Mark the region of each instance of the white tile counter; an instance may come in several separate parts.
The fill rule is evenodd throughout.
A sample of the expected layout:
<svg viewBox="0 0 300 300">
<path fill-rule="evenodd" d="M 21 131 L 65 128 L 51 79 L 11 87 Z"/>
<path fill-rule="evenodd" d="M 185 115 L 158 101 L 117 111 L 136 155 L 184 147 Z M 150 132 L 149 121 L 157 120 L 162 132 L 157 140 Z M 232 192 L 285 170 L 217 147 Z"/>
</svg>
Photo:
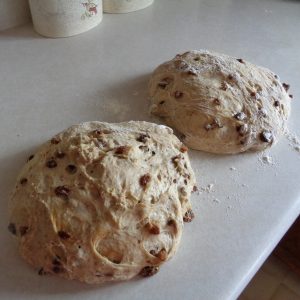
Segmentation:
<svg viewBox="0 0 300 300">
<path fill-rule="evenodd" d="M 217 156 L 190 150 L 190 155 L 197 177 L 200 193 L 194 194 L 192 200 L 196 217 L 192 223 L 186 225 L 181 245 L 177 254 L 155 277 L 99 287 L 86 285 L 49 276 L 39 277 L 18 255 L 16 245 L 7 230 L 7 202 L 18 172 L 28 157 L 38 146 L 57 132 L 73 124 L 90 120 L 110 121 L 141 120 L 153 120 L 148 116 L 147 83 L 151 71 L 160 63 L 171 58 L 176 54 L 191 49 L 206 48 L 248 60 L 271 69 L 281 77 L 282 81 L 291 84 L 292 102 L 292 114 L 289 122 L 291 131 L 300 134 L 300 119 L 298 115 L 300 107 L 300 0 L 157 0 L 154 5 L 142 11 L 121 15 L 105 15 L 100 26 L 84 34 L 65 39 L 46 39 L 34 33 L 31 24 L 0 33 L 0 161 L 1 167 L 0 190 L 0 240 L 1 244 L 0 267 L 0 299 L 26 300 L 43 299 L 85 300 L 108 299 L 197 299 L 212 300 L 235 299 L 257 270 L 298 215 L 300 210 L 300 153 L 293 148 L 285 137 L 267 154 L 275 163 L 267 165 L 260 161 L 262 154 L 254 153 L 230 156 Z M 209 184 L 213 184 L 210 191 L 204 188 Z"/>
</svg>

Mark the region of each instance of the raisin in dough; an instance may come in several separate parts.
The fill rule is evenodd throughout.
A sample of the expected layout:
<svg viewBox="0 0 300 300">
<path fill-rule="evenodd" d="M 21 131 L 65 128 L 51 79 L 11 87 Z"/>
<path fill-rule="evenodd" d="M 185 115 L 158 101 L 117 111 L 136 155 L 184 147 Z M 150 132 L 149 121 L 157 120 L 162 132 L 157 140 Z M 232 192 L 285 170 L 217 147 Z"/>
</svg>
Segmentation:
<svg viewBox="0 0 300 300">
<path fill-rule="evenodd" d="M 89 122 L 74 126 L 57 135 L 42 146 L 36 154 L 30 157 L 20 174 L 10 204 L 10 219 L 9 230 L 18 237 L 21 254 L 27 262 L 38 269 L 40 274 L 52 273 L 70 279 L 75 279 L 89 283 L 101 283 L 106 281 L 127 280 L 138 274 L 149 276 L 157 272 L 160 265 L 172 257 L 179 245 L 183 228 L 183 221 L 190 222 L 193 216 L 189 199 L 195 184 L 195 179 L 190 164 L 186 148 L 176 137 L 168 127 L 145 122 L 131 122 L 114 124 L 95 122 Z"/>
<path fill-rule="evenodd" d="M 237 59 L 229 56 L 202 50 L 200 51 L 191 51 L 177 56 L 172 60 L 164 63 L 155 70 L 150 80 L 149 89 L 151 101 L 151 113 L 164 118 L 165 123 L 179 131 L 185 144 L 194 149 L 215 153 L 236 153 L 251 150 L 259 151 L 269 147 L 277 141 L 278 137 L 284 133 L 288 116 L 290 111 L 290 99 L 287 93 L 288 85 L 280 83 L 278 76 L 267 69 L 257 66 L 241 59 Z"/>
</svg>

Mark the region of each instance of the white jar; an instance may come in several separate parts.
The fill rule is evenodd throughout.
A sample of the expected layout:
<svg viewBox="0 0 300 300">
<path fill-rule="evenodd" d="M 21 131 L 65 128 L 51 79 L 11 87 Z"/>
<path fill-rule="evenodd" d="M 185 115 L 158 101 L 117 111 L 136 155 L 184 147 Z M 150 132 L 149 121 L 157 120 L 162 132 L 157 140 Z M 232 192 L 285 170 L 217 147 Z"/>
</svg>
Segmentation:
<svg viewBox="0 0 300 300">
<path fill-rule="evenodd" d="M 40 34 L 47 37 L 66 37 L 71 36 L 85 32 L 95 27 L 101 22 L 103 14 L 102 7 L 102 0 L 29 0 L 29 1 L 32 17 L 35 30 Z"/>
<path fill-rule="evenodd" d="M 143 9 L 153 4 L 154 0 L 103 0 L 103 8 L 104 12 L 109 13 L 126 13 Z"/>
</svg>

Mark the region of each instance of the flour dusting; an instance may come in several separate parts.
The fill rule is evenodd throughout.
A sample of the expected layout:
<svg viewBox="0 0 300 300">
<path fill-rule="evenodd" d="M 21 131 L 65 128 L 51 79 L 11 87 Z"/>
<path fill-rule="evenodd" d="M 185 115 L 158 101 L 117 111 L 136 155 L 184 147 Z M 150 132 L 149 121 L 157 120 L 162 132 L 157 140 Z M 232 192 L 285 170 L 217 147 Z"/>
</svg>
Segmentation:
<svg viewBox="0 0 300 300">
<path fill-rule="evenodd" d="M 264 155 L 259 158 L 262 163 L 269 165 L 274 165 L 274 162 L 272 156 L 268 155 Z"/>
<path fill-rule="evenodd" d="M 108 100 L 102 104 L 102 109 L 108 113 L 106 114 L 113 116 L 116 121 L 120 122 L 126 120 L 126 116 L 130 113 L 130 107 L 126 104 L 113 98 L 108 98 Z"/>
<path fill-rule="evenodd" d="M 296 133 L 293 133 L 288 130 L 285 133 L 285 135 L 289 142 L 289 146 L 291 146 L 295 151 L 300 152 L 300 139 L 297 135 Z"/>
<path fill-rule="evenodd" d="M 220 200 L 217 198 L 213 198 L 213 202 L 218 203 L 220 203 Z"/>
<path fill-rule="evenodd" d="M 205 187 L 200 187 L 199 190 L 200 193 L 204 192 L 209 193 L 211 193 L 215 191 L 213 188 L 214 188 L 214 184 L 212 183 L 209 184 Z"/>
</svg>

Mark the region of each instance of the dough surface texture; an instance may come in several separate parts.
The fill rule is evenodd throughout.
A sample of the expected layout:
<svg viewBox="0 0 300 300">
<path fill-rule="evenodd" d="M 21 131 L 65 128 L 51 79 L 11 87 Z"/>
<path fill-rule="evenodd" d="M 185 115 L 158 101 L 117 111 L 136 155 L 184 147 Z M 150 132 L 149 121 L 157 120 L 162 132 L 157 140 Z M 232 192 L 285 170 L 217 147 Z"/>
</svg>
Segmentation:
<svg viewBox="0 0 300 300">
<path fill-rule="evenodd" d="M 250 150 L 260 151 L 272 146 L 286 130 L 286 125 L 290 110 L 290 100 L 287 92 L 289 85 L 280 82 L 279 77 L 269 70 L 255 65 L 242 59 L 204 50 L 197 51 L 193 50 L 177 56 L 173 59 L 160 65 L 153 73 L 149 85 L 149 89 L 151 105 L 150 110 L 152 114 L 163 118 L 166 124 L 177 130 L 181 134 L 183 142 L 190 148 L 215 153 L 237 153 Z"/>
<path fill-rule="evenodd" d="M 189 199 L 195 185 L 194 173 L 190 165 L 186 147 L 182 144 L 168 127 L 145 122 L 133 121 L 116 124 L 96 122 L 88 122 L 73 126 L 57 135 L 40 147 L 36 153 L 30 157 L 20 174 L 10 202 L 10 217 L 9 230 L 19 239 L 19 249 L 22 256 L 26 261 L 38 270 L 40 275 L 51 273 L 69 279 L 75 279 L 88 283 L 102 283 L 108 281 L 127 280 L 137 275 L 150 276 L 156 273 L 160 265 L 171 258 L 175 254 L 181 238 L 184 221 L 188 222 L 192 220 L 193 216 Z"/>
</svg>

